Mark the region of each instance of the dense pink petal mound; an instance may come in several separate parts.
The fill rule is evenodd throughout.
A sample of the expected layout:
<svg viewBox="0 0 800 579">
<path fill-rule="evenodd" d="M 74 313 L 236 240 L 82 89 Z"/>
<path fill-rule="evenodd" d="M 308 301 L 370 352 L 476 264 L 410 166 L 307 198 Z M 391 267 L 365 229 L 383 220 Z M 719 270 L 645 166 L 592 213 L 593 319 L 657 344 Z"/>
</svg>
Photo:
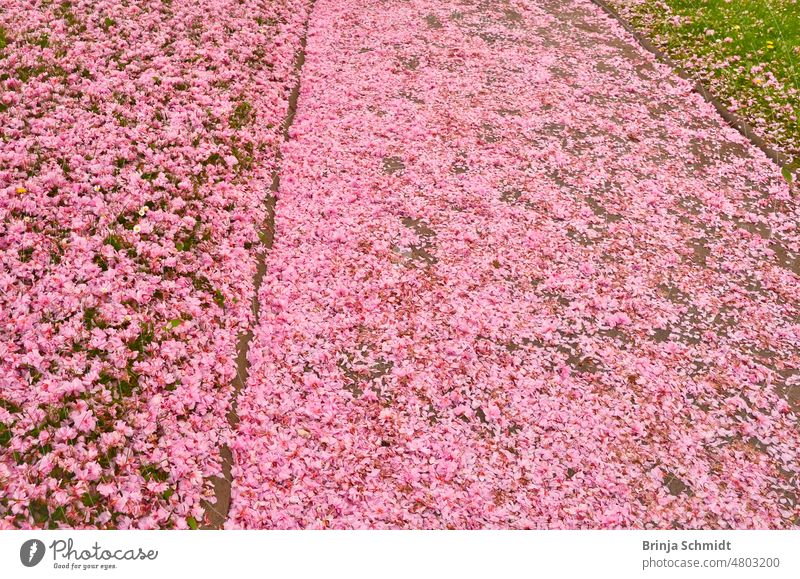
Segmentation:
<svg viewBox="0 0 800 579">
<path fill-rule="evenodd" d="M 258 228 L 265 217 L 263 200 L 269 188 L 308 4 L 305 0 L 99 1 L 57 1 L 7 0 L 0 10 L 0 411 L 0 527 L 60 526 L 179 527 L 202 514 L 201 499 L 209 493 L 205 479 L 219 470 L 219 445 L 226 436 L 237 332 L 249 321 Z"/>
<path fill-rule="evenodd" d="M 653 60 L 587 0 L 514 0 L 507 2 L 317 0 L 311 18 L 299 107 L 284 154 L 273 247 L 260 297 L 261 317 L 252 346 L 250 382 L 239 397 L 230 527 L 384 528 L 795 527 L 799 525 L 797 395 L 800 337 L 798 205 L 768 160 L 719 119 L 689 86 Z"/>
</svg>

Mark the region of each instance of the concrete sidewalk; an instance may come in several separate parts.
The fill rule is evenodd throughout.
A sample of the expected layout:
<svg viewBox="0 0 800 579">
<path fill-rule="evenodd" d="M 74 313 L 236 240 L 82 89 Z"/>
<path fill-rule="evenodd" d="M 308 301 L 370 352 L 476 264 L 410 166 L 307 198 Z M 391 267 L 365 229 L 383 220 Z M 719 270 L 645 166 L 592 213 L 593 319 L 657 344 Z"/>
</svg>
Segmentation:
<svg viewBox="0 0 800 579">
<path fill-rule="evenodd" d="M 799 212 L 776 168 L 671 71 L 659 64 L 589 0 L 499 2 L 318 0 L 312 12 L 297 115 L 285 145 L 272 248 L 260 296 L 260 321 L 249 349 L 250 374 L 239 400 L 229 527 L 418 528 L 796 527 L 798 523 L 798 385 L 800 381 Z"/>
</svg>

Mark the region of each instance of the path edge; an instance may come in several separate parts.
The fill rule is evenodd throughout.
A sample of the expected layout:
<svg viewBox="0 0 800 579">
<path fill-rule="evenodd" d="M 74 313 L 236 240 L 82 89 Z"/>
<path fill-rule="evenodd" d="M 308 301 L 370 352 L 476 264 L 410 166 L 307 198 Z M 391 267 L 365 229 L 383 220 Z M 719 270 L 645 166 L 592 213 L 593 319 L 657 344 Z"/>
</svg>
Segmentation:
<svg viewBox="0 0 800 579">
<path fill-rule="evenodd" d="M 256 272 L 253 278 L 253 295 L 250 303 L 254 322 L 238 335 L 236 353 L 237 374 L 232 383 L 231 405 L 227 415 L 228 425 L 234 430 L 238 424 L 237 402 L 239 394 L 243 391 L 248 382 L 250 365 L 248 355 L 254 334 L 254 328 L 258 325 L 260 310 L 259 293 L 267 269 L 266 258 L 273 245 L 275 230 L 275 214 L 283 157 L 282 145 L 290 139 L 289 132 L 295 118 L 299 98 L 303 65 L 305 64 L 308 32 L 316 0 L 310 0 L 304 30 L 295 56 L 294 67 L 296 78 L 289 93 L 286 114 L 281 124 L 280 136 L 281 140 L 276 153 L 271 185 L 263 201 L 265 208 L 265 217 L 259 230 L 260 250 L 256 257 Z M 209 477 L 214 490 L 214 500 L 203 500 L 204 518 L 200 528 L 206 530 L 223 530 L 232 502 L 232 481 L 233 452 L 227 443 L 220 447 L 222 476 Z"/>
<path fill-rule="evenodd" d="M 589 0 L 613 19 L 629 34 L 637 41 L 640 46 L 653 55 L 660 61 L 671 68 L 674 73 L 691 84 L 694 91 L 701 95 L 705 101 L 712 105 L 726 122 L 730 126 L 735 129 L 753 145 L 761 151 L 780 168 L 788 165 L 791 161 L 789 156 L 771 147 L 763 137 L 746 121 L 739 115 L 733 112 L 725 105 L 708 89 L 698 81 L 694 80 L 684 67 L 675 61 L 624 18 L 620 13 L 605 0 Z"/>
</svg>

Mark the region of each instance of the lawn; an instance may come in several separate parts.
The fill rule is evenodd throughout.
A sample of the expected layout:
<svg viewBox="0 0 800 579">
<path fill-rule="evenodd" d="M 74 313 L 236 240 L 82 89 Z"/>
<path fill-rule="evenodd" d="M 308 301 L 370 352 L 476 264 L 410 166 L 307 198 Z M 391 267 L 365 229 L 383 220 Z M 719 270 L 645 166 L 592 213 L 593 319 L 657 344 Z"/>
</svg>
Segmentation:
<svg viewBox="0 0 800 579">
<path fill-rule="evenodd" d="M 772 148 L 794 158 L 800 157 L 800 97 L 800 0 L 610 0 L 610 4 L 637 29 L 645 34 L 698 81 L 707 87 L 727 106 L 748 121 Z"/>
</svg>

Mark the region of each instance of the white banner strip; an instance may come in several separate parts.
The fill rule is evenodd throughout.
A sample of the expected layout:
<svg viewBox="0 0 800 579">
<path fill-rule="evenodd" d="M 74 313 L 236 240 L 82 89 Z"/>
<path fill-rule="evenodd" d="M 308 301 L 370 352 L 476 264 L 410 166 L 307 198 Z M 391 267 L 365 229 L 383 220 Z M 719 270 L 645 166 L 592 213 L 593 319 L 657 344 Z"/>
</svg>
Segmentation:
<svg viewBox="0 0 800 579">
<path fill-rule="evenodd" d="M 339 531 L 0 531 L 0 577 L 75 577 L 87 575 L 139 579 L 150 575 L 194 578 L 285 577 L 338 577 L 380 579 L 388 577 L 497 578 L 516 579 L 581 574 L 592 577 L 653 577 L 676 576 L 741 578 L 764 577 L 800 577 L 800 531 Z"/>
</svg>

